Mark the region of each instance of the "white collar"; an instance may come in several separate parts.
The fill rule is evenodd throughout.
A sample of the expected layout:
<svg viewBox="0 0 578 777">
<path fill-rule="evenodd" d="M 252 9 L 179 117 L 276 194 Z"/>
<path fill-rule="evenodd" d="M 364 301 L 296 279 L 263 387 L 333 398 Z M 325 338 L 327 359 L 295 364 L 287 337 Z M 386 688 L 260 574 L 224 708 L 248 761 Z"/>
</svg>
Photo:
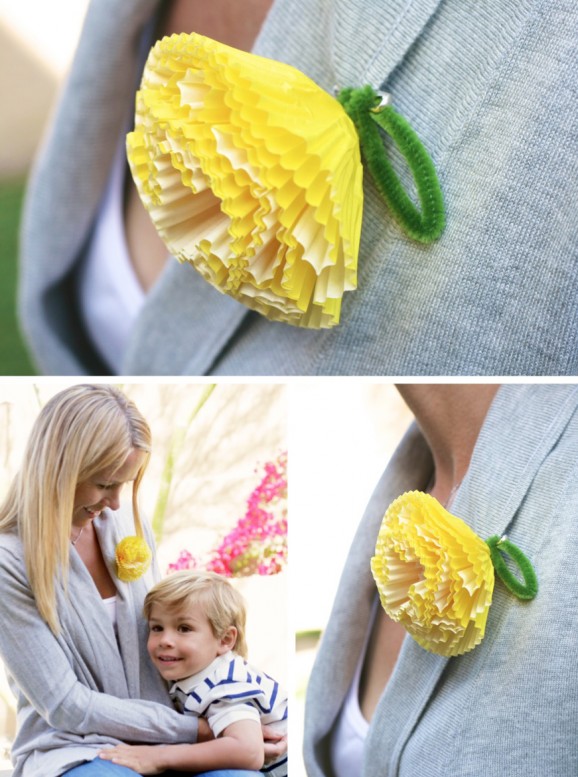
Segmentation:
<svg viewBox="0 0 578 777">
<path fill-rule="evenodd" d="M 201 682 L 218 671 L 221 667 L 229 664 L 231 660 L 235 658 L 236 654 L 232 651 L 229 651 L 217 657 L 207 666 L 202 670 L 190 676 L 177 681 L 171 687 L 170 692 L 173 693 L 178 689 L 187 694 L 191 691 Z"/>
</svg>

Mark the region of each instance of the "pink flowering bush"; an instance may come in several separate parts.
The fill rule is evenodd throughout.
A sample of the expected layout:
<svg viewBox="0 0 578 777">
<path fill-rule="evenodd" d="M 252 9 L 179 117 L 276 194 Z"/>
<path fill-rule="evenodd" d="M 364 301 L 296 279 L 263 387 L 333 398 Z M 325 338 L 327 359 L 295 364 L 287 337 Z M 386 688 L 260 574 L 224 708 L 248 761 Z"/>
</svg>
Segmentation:
<svg viewBox="0 0 578 777">
<path fill-rule="evenodd" d="M 191 570 L 197 568 L 197 561 L 188 550 L 182 550 L 179 554 L 176 562 L 170 563 L 168 567 L 168 573 L 183 570 Z"/>
<path fill-rule="evenodd" d="M 275 461 L 264 464 L 264 476 L 248 498 L 246 512 L 239 520 L 231 532 L 226 535 L 205 561 L 198 560 L 186 550 L 181 551 L 177 560 L 168 567 L 169 572 L 185 569 L 204 568 L 227 577 L 237 577 L 253 575 L 272 575 L 282 571 L 287 560 L 287 453 L 281 453 Z"/>
</svg>

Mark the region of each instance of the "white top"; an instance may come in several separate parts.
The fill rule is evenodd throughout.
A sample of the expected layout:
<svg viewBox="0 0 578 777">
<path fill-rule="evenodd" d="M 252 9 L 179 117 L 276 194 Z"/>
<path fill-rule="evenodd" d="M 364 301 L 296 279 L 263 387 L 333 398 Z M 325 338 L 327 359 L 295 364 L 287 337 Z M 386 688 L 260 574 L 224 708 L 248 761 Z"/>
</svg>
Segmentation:
<svg viewBox="0 0 578 777">
<path fill-rule="evenodd" d="M 103 198 L 89 246 L 80 268 L 78 289 L 82 317 L 90 337 L 101 356 L 115 374 L 122 374 L 123 359 L 133 324 L 144 302 L 146 296 L 136 276 L 130 258 L 124 229 L 123 206 L 123 189 L 126 168 L 125 153 L 125 140 L 123 135 L 115 156 L 110 178 Z"/>
<path fill-rule="evenodd" d="M 356 777 L 361 774 L 364 756 L 364 745 L 370 723 L 364 718 L 359 705 L 359 682 L 369 640 L 377 610 L 377 598 L 370 621 L 370 627 L 366 635 L 365 640 L 350 687 L 334 727 L 331 738 L 331 761 L 335 777 Z"/>
<path fill-rule="evenodd" d="M 115 630 L 116 633 L 117 629 L 117 595 L 111 597 L 101 599 L 104 605 Z"/>
</svg>

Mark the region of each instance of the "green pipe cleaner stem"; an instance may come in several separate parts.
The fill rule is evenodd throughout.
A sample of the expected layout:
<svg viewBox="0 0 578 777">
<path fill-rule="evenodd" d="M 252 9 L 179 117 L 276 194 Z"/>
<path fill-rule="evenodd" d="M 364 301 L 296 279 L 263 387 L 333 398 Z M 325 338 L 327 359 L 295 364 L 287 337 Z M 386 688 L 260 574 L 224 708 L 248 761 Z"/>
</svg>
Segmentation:
<svg viewBox="0 0 578 777">
<path fill-rule="evenodd" d="M 519 548 L 505 537 L 494 535 L 485 542 L 489 545 L 491 559 L 496 573 L 510 592 L 520 599 L 525 600 L 532 600 L 538 592 L 538 583 L 535 571 L 530 561 Z M 524 579 L 524 585 L 508 568 L 502 554 L 509 556 L 517 565 Z"/>
<path fill-rule="evenodd" d="M 361 149 L 367 166 L 382 197 L 406 233 L 415 240 L 424 243 L 429 243 L 440 237 L 445 225 L 444 202 L 435 167 L 428 153 L 408 121 L 399 114 L 390 106 L 380 106 L 381 97 L 368 85 L 358 88 L 347 88 L 340 91 L 337 98 L 354 123 L 359 134 Z M 421 207 L 420 211 L 405 190 L 387 156 L 380 129 L 389 135 L 406 161 L 413 176 Z"/>
</svg>

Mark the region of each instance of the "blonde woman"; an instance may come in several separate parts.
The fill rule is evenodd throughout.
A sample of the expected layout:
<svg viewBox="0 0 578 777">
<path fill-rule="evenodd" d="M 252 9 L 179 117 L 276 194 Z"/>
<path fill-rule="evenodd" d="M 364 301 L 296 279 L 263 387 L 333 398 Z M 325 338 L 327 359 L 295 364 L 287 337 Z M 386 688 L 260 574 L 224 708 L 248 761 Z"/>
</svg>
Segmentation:
<svg viewBox="0 0 578 777">
<path fill-rule="evenodd" d="M 139 486 L 149 458 L 151 445 L 150 428 L 134 404 L 114 387 L 81 385 L 68 388 L 52 398 L 41 411 L 32 431 L 22 465 L 0 510 L 0 652 L 17 698 L 19 728 L 13 747 L 14 777 L 55 777 L 64 774 L 74 777 L 129 777 L 137 772 L 97 758 L 101 748 L 122 742 L 157 743 L 197 742 L 200 730 L 208 731 L 206 724 L 172 710 L 167 688 L 146 655 L 146 624 L 142 618 L 143 600 L 155 577 L 154 568 L 133 582 L 123 582 L 116 576 L 115 549 L 120 539 L 137 534 L 154 549 L 152 536 L 139 515 L 137 501 Z M 132 510 L 121 511 L 119 497 L 124 486 L 132 490 Z"/>
</svg>

